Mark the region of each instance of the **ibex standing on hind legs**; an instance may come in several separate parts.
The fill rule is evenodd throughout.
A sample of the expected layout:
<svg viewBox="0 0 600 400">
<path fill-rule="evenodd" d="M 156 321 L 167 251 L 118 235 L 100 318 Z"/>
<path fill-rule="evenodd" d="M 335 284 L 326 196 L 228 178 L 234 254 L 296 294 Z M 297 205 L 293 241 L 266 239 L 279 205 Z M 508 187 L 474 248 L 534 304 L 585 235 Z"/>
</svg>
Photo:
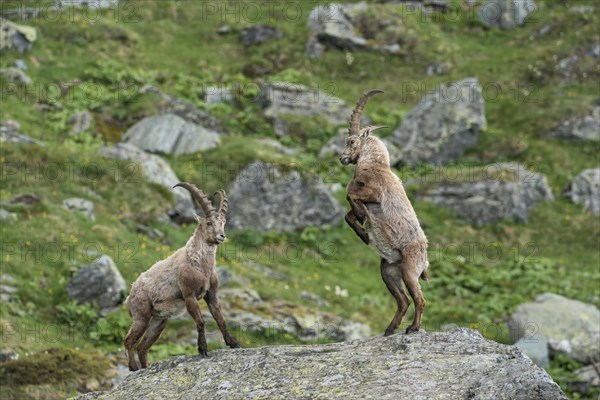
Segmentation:
<svg viewBox="0 0 600 400">
<path fill-rule="evenodd" d="M 221 311 L 220 304 L 217 294 L 219 284 L 215 260 L 217 246 L 225 241 L 226 237 L 224 230 L 228 205 L 227 197 L 223 190 L 219 190 L 220 204 L 217 211 L 204 193 L 193 184 L 182 182 L 175 185 L 187 189 L 205 213 L 205 219 L 195 215 L 198 225 L 186 245 L 167 258 L 154 264 L 150 269 L 140 275 L 133 285 L 129 296 L 125 302 L 133 319 L 133 324 L 124 341 L 130 370 L 134 371 L 140 368 L 135 359 L 133 348 L 143 335 L 144 336 L 138 348 L 138 354 L 141 368 L 147 368 L 147 352 L 158 338 L 165 327 L 168 320 L 187 311 L 196 322 L 198 337 L 198 352 L 203 358 L 207 356 L 207 345 L 204 328 L 204 322 L 198 302 L 199 298 L 204 298 L 211 314 L 217 323 L 227 345 L 232 348 L 240 348 L 239 344 L 229 333 Z"/>
<path fill-rule="evenodd" d="M 369 133 L 383 126 L 370 126 L 360 129 L 360 118 L 365 105 L 370 97 L 384 91 L 376 89 L 365 93 L 360 99 L 352 113 L 345 148 L 340 158 L 342 165 L 356 164 L 354 175 L 347 188 L 347 198 L 351 208 L 345 218 L 348 224 L 364 242 L 376 251 L 381 257 L 381 275 L 388 289 L 397 301 L 397 312 L 385 332 L 386 336 L 391 335 L 400 324 L 410 303 L 402 284 L 404 282 L 415 304 L 415 313 L 413 323 L 407 328 L 406 333 L 415 332 L 420 329 L 425 300 L 422 294 L 419 278 L 428 280 L 427 240 L 400 180 L 391 170 L 388 151 L 383 142 Z"/>
</svg>

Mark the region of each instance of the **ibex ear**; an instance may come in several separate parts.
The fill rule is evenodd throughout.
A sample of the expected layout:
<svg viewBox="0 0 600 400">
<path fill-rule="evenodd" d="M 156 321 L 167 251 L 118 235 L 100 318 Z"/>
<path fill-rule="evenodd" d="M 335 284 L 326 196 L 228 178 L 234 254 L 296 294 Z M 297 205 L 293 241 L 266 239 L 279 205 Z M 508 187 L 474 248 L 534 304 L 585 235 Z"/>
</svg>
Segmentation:
<svg viewBox="0 0 600 400">
<path fill-rule="evenodd" d="M 362 129 L 360 133 L 359 132 L 359 137 L 362 138 L 366 138 L 370 133 L 370 128 L 367 127 L 367 128 Z"/>
<path fill-rule="evenodd" d="M 203 218 L 198 215 L 199 214 L 193 213 L 193 217 L 197 223 L 201 223 L 203 219 Z"/>
</svg>

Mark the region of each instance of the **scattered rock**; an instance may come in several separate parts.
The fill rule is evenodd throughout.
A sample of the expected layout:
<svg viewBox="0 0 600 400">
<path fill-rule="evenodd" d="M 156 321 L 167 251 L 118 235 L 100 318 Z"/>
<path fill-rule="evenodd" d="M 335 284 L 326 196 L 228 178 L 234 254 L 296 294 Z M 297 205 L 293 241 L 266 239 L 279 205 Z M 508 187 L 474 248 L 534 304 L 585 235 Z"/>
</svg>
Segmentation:
<svg viewBox="0 0 600 400">
<path fill-rule="evenodd" d="M 489 165 L 483 168 L 480 173 L 472 173 L 473 177 L 467 183 L 461 180 L 437 182 L 420 194 L 419 198 L 453 209 L 461 217 L 476 225 L 481 225 L 494 222 L 504 218 L 511 217 L 521 222 L 526 222 L 531 208 L 541 201 L 554 200 L 545 176 L 529 170 L 523 166 L 515 163 L 499 163 Z"/>
<path fill-rule="evenodd" d="M 288 155 L 294 155 L 298 154 L 296 149 L 285 146 L 280 142 L 274 139 L 268 138 L 266 138 L 259 141 L 263 144 L 267 146 L 271 147 L 277 152 L 281 154 Z"/>
<path fill-rule="evenodd" d="M 449 68 L 448 64 L 444 62 L 441 62 L 437 63 L 433 63 L 428 65 L 426 70 L 426 74 L 429 76 L 442 75 L 446 74 L 448 72 Z"/>
<path fill-rule="evenodd" d="M 31 48 L 37 37 L 37 32 L 35 28 L 28 26 L 16 24 L 3 18 L 0 18 L 0 51 L 12 49 L 22 54 L 28 52 Z"/>
<path fill-rule="evenodd" d="M 529 337 L 525 337 L 518 340 L 514 345 L 517 347 L 527 356 L 538 366 L 545 369 L 549 366 L 549 358 L 548 339 L 541 335 L 538 335 L 533 338 Z"/>
<path fill-rule="evenodd" d="M 120 143 L 113 146 L 102 148 L 98 150 L 98 154 L 105 157 L 110 158 L 133 161 L 141 167 L 139 170 L 149 182 L 155 183 L 164 187 L 171 191 L 172 186 L 181 181 L 176 175 L 167 162 L 159 156 L 147 153 L 130 143 Z M 175 201 L 175 208 L 168 213 L 173 220 L 180 222 L 191 222 L 195 220 L 193 215 L 195 207 L 192 201 L 191 196 L 186 190 L 173 190 Z"/>
<path fill-rule="evenodd" d="M 20 133 L 20 126 L 17 121 L 9 120 L 4 120 L 0 125 L 0 143 L 5 142 L 13 143 L 18 144 L 33 144 L 42 146 L 45 144 L 42 142 Z"/>
<path fill-rule="evenodd" d="M 1 350 L 0 351 L 0 362 L 4 362 L 8 361 L 17 360 L 19 357 L 18 353 L 11 349 L 3 349 Z"/>
<path fill-rule="evenodd" d="M 120 0 L 56 0 L 57 5 L 64 7 L 86 7 L 99 9 L 103 9 L 118 6 Z"/>
<path fill-rule="evenodd" d="M 600 215 L 600 168 L 583 170 L 567 187 L 564 192 L 565 196 L 569 198 L 576 204 L 583 204 L 584 210 L 589 211 L 596 215 Z"/>
<path fill-rule="evenodd" d="M 2 74 L 7 81 L 27 85 L 29 85 L 33 83 L 32 79 L 22 70 L 18 68 L 14 67 L 10 67 L 8 68 L 4 68 L 0 69 L 0 74 Z"/>
<path fill-rule="evenodd" d="M 310 117 L 319 116 L 323 118 L 333 125 L 347 125 L 350 116 L 353 108 L 348 106 L 343 100 L 306 86 L 297 84 L 281 82 L 271 82 L 263 85 L 258 99 L 260 104 L 264 107 L 264 115 L 273 121 L 274 126 L 278 123 L 281 127 L 278 132 L 278 136 L 286 136 L 287 130 L 285 120 L 285 115 L 290 115 Z M 367 124 L 371 121 L 365 116 L 361 119 L 361 123 Z"/>
<path fill-rule="evenodd" d="M 145 225 L 139 224 L 137 227 L 137 232 L 145 235 L 149 237 L 150 238 L 160 241 L 164 241 L 165 237 L 164 233 L 159 230 Z"/>
<path fill-rule="evenodd" d="M 319 153 L 318 157 L 322 159 L 329 155 L 333 155 L 339 157 L 343 151 L 345 147 L 345 139 L 347 135 L 348 129 L 346 128 L 340 128 L 337 134 L 330 139 L 328 141 L 321 149 Z"/>
<path fill-rule="evenodd" d="M 228 25 L 220 25 L 222 26 L 218 27 L 217 32 L 218 34 L 223 35 L 227 34 L 231 32 L 231 27 Z"/>
<path fill-rule="evenodd" d="M 370 7 L 364 2 L 346 4 L 332 3 L 314 8 L 309 15 L 307 26 L 312 33 L 306 45 L 306 51 L 309 56 L 314 58 L 320 56 L 327 45 L 332 47 L 344 50 L 371 50 L 393 55 L 401 54 L 403 50 L 397 39 L 407 35 L 400 35 L 402 19 L 394 21 L 386 19 L 379 19 L 375 28 L 370 32 L 361 32 L 362 25 L 361 20 Z M 391 40 L 385 40 L 390 37 L 396 37 Z M 371 22 L 366 22 L 366 25 L 371 25 Z M 380 38 L 377 33 L 382 33 Z"/>
<path fill-rule="evenodd" d="M 228 283 L 232 280 L 233 276 L 233 275 L 227 268 L 220 266 L 221 267 L 217 267 L 217 270 L 219 282 L 219 287 L 222 287 L 227 286 Z"/>
<path fill-rule="evenodd" d="M 161 101 L 156 105 L 161 114 L 174 114 L 182 118 L 187 122 L 198 125 L 208 130 L 212 130 L 220 134 L 228 133 L 220 120 L 191 103 L 172 96 L 161 91 L 157 88 L 151 85 L 144 85 L 140 90 L 140 94 L 153 94 L 159 97 Z"/>
<path fill-rule="evenodd" d="M 156 363 L 149 368 L 128 376 L 125 381 L 110 391 L 84 394 L 78 399 L 111 399 L 156 397 L 167 398 L 174 393 L 183 398 L 301 398 L 360 399 L 364 398 L 385 399 L 418 399 L 437 398 L 460 399 L 512 399 L 527 400 L 567 399 L 560 388 L 545 371 L 537 367 L 516 348 L 484 339 L 478 332 L 465 329 L 459 329 L 446 333 L 421 333 L 410 335 L 399 334 L 388 337 L 376 337 L 351 342 L 294 346 L 273 346 L 235 350 L 216 350 L 208 360 L 194 356 L 180 356 Z"/>
<path fill-rule="evenodd" d="M 480 130 L 486 129 L 487 125 L 481 88 L 476 78 L 468 78 L 442 87 L 434 93 L 425 96 L 418 105 L 407 114 L 398 128 L 387 139 L 401 151 L 397 158 L 391 159 L 392 164 L 396 164 L 401 161 L 405 163 L 424 163 L 443 164 L 456 159 L 462 155 L 466 149 L 476 144 Z"/>
<path fill-rule="evenodd" d="M 562 139 L 578 141 L 600 141 L 600 106 L 594 105 L 586 115 L 572 117 L 558 123 L 552 131 L 548 133 L 548 136 L 555 137 Z"/>
<path fill-rule="evenodd" d="M 95 222 L 94 206 L 93 202 L 82 198 L 68 198 L 63 201 L 63 207 L 68 210 L 73 211 L 77 211 L 81 213 L 91 220 Z"/>
<path fill-rule="evenodd" d="M 275 39 L 282 37 L 283 33 L 281 30 L 274 26 L 263 24 L 248 27 L 243 29 L 241 33 L 241 39 L 244 46 L 248 46 L 263 43 Z"/>
<path fill-rule="evenodd" d="M 105 314 L 121 303 L 124 297 L 124 292 L 127 288 L 125 282 L 113 260 L 108 255 L 103 255 L 89 266 L 80 268 L 78 272 L 70 279 L 67 285 L 67 290 L 69 298 L 75 300 L 81 304 L 85 303 L 96 304 L 99 308 L 101 313 Z"/>
<path fill-rule="evenodd" d="M 257 161 L 243 169 L 230 187 L 230 210 L 227 224 L 233 229 L 251 229 L 264 232 L 271 230 L 282 231 L 293 231 L 300 230 L 308 226 L 336 225 L 341 221 L 344 211 L 341 205 L 331 194 L 317 175 L 303 175 L 297 170 L 286 171 L 278 166 Z"/>
<path fill-rule="evenodd" d="M 569 299 L 559 295 L 546 293 L 536 297 L 533 302 L 520 305 L 510 317 L 509 324 L 512 333 L 519 339 L 526 336 L 531 339 L 537 338 L 541 335 L 547 337 L 550 349 L 555 352 L 561 352 L 582 363 L 589 363 L 600 357 L 600 310 L 593 305 Z"/>
<path fill-rule="evenodd" d="M 131 143 L 144 150 L 152 152 L 160 152 L 166 154 L 173 154 L 178 155 L 192 153 L 213 148 L 220 142 L 219 134 L 213 130 L 207 129 L 199 125 L 185 121 L 184 119 L 174 114 L 166 114 L 155 116 L 147 117 L 132 126 L 123 136 L 125 142 Z"/>
<path fill-rule="evenodd" d="M 28 69 L 27 65 L 24 60 L 20 59 L 16 59 L 14 65 L 15 67 L 20 69 L 24 71 Z"/>
<path fill-rule="evenodd" d="M 90 129 L 94 121 L 92 114 L 88 111 L 82 111 L 75 114 L 68 120 L 68 124 L 71 127 L 68 135 L 75 136 L 81 133 Z"/>
<path fill-rule="evenodd" d="M 232 90 L 222 86 L 214 87 L 208 86 L 205 91 L 204 100 L 207 104 L 214 104 L 222 102 L 231 104 L 235 103 L 235 99 L 234 94 Z"/>
<path fill-rule="evenodd" d="M 0 208 L 0 221 L 11 220 L 15 220 L 17 219 L 17 215 L 14 213 L 8 211 L 3 208 Z"/>
<path fill-rule="evenodd" d="M 9 9 L 3 9 L 0 13 L 0 17 L 5 18 L 11 20 L 23 20 L 36 19 L 40 12 L 40 7 L 35 8 L 31 7 L 23 7 L 21 3 L 19 6 L 15 8 Z"/>
<path fill-rule="evenodd" d="M 16 281 L 13 277 L 7 274 L 2 274 L 0 277 L 0 299 L 5 302 L 10 302 L 12 299 L 12 295 L 17 292 L 17 288 L 15 287 Z"/>
<path fill-rule="evenodd" d="M 30 207 L 40 203 L 41 199 L 37 196 L 36 195 L 27 193 L 28 194 L 24 194 L 18 195 L 12 198 L 9 203 L 12 205 L 20 204 L 23 205 Z"/>
<path fill-rule="evenodd" d="M 512 30 L 519 26 L 522 26 L 525 22 L 526 18 L 537 10 L 537 6 L 534 0 L 488 0 L 479 8 L 479 20 L 486 26 L 492 28 L 499 28 L 507 30 Z"/>
<path fill-rule="evenodd" d="M 600 386 L 600 363 L 595 363 L 579 369 L 574 371 L 573 373 L 576 377 L 575 381 L 570 382 L 569 386 L 575 391 L 584 394 L 586 394 L 590 388 Z"/>
<path fill-rule="evenodd" d="M 246 262 L 244 266 L 264 275 L 266 277 L 273 280 L 282 281 L 288 281 L 288 276 L 284 273 L 254 262 Z"/>
<path fill-rule="evenodd" d="M 299 295 L 300 298 L 303 299 L 313 302 L 318 306 L 321 307 L 329 307 L 330 303 L 326 300 L 315 294 L 311 292 L 306 291 L 302 291 Z"/>
<path fill-rule="evenodd" d="M 590 6 L 586 6 L 582 5 L 583 6 L 573 6 L 569 8 L 569 12 L 574 13 L 586 14 L 590 14 L 594 12 L 594 7 Z"/>
</svg>

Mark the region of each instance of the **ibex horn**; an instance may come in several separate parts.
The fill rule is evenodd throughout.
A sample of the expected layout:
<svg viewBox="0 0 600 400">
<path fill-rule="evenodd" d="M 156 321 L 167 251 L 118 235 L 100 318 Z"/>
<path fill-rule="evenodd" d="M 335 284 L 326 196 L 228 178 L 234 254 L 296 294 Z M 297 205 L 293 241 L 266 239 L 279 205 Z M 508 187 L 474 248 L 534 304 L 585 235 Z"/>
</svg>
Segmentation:
<svg viewBox="0 0 600 400">
<path fill-rule="evenodd" d="M 228 200 L 225 192 L 223 189 L 219 189 L 214 195 L 219 194 L 220 200 L 219 210 L 222 214 L 226 215 L 228 210 Z"/>
<path fill-rule="evenodd" d="M 215 211 L 214 207 L 208 198 L 203 191 L 199 189 L 193 184 L 185 182 L 180 182 L 173 186 L 173 188 L 178 187 L 182 187 L 189 191 L 198 204 L 202 209 L 206 216 L 211 216 Z"/>
<path fill-rule="evenodd" d="M 349 123 L 348 135 L 352 136 L 354 135 L 358 135 L 360 128 L 360 119 L 365 106 L 370 97 L 376 94 L 380 93 L 384 93 L 384 91 L 380 89 L 373 89 L 363 94 L 363 95 L 358 101 L 351 115 Z"/>
</svg>

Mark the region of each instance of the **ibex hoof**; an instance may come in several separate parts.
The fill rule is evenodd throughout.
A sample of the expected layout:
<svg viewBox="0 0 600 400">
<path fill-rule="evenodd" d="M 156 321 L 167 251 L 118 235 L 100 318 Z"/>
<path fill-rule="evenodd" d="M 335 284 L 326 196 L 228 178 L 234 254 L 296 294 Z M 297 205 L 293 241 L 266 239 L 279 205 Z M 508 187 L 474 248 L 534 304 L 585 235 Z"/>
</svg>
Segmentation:
<svg viewBox="0 0 600 400">
<path fill-rule="evenodd" d="M 411 326 L 407 328 L 405 333 L 408 334 L 419 332 L 420 328 L 418 327 L 413 327 Z"/>
<path fill-rule="evenodd" d="M 241 347 L 238 343 L 234 343 L 229 346 L 232 349 L 242 348 Z"/>
<path fill-rule="evenodd" d="M 391 331 L 386 330 L 384 333 L 384 337 L 390 336 L 394 334 L 394 331 L 393 330 Z"/>
<path fill-rule="evenodd" d="M 198 351 L 200 356 L 203 358 L 209 358 L 210 356 L 208 354 L 207 350 L 203 350 L 199 349 Z"/>
</svg>

